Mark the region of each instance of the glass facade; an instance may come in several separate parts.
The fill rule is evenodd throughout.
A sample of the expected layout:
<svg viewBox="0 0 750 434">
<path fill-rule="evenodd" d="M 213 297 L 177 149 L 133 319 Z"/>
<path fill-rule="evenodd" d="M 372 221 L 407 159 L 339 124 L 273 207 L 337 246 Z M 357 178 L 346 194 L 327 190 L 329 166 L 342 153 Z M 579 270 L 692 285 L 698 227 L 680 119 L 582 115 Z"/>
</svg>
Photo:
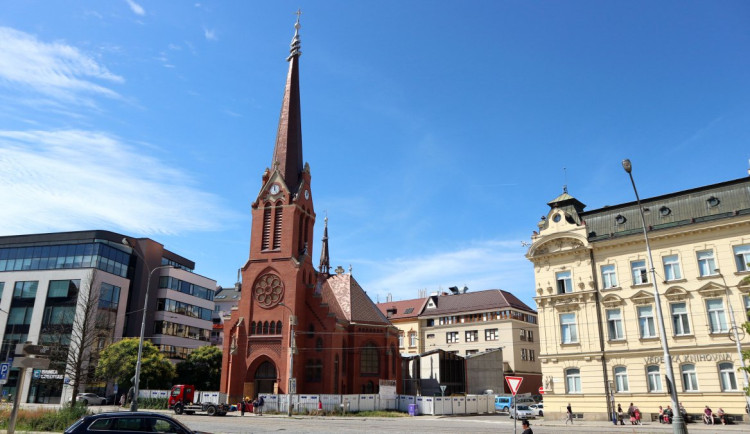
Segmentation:
<svg viewBox="0 0 750 434">
<path fill-rule="evenodd" d="M 161 276 L 159 282 L 159 288 L 167 288 L 197 297 L 212 301 L 213 301 L 215 292 L 214 290 L 203 287 L 169 276 Z"/>
<path fill-rule="evenodd" d="M 0 248 L 0 272 L 7 271 L 40 270 L 82 268 L 96 268 L 126 278 L 130 258 L 130 254 L 101 243 L 84 243 L 78 244 Z"/>
</svg>

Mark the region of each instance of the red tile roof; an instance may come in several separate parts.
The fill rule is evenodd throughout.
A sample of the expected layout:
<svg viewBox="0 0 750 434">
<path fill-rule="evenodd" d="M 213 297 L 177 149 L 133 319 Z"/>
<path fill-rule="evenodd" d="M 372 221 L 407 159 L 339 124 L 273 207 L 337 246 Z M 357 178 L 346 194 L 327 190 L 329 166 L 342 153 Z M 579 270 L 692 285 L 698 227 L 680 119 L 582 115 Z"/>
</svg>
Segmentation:
<svg viewBox="0 0 750 434">
<path fill-rule="evenodd" d="M 428 298 L 417 298 L 419 299 L 404 300 L 380 303 L 376 305 L 382 314 L 391 320 L 411 318 L 417 318 L 422 312 L 427 302 Z M 388 310 L 395 310 L 389 316 Z M 407 312 L 410 308 L 412 311 Z"/>
<path fill-rule="evenodd" d="M 436 296 L 437 307 L 433 309 L 425 309 L 422 315 L 438 315 L 477 311 L 485 311 L 503 308 L 513 308 L 535 314 L 538 313 L 512 294 L 503 290 L 494 289 L 475 292 L 468 292 L 463 294 Z"/>
<path fill-rule="evenodd" d="M 327 303 L 332 312 L 334 312 L 338 318 L 352 322 L 376 324 L 390 325 L 390 321 L 381 313 L 369 297 L 354 278 L 349 274 L 344 273 L 339 275 L 334 275 L 328 278 L 324 284 L 322 290 L 323 301 Z"/>
</svg>

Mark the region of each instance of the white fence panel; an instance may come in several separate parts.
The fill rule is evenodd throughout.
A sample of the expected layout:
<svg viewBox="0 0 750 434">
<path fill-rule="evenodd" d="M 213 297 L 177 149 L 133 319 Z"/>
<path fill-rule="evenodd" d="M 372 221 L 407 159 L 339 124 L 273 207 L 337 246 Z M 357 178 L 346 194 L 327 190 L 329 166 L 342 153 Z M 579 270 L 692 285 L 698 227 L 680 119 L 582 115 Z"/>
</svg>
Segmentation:
<svg viewBox="0 0 750 434">
<path fill-rule="evenodd" d="M 321 395 L 322 406 L 324 411 L 329 412 L 335 412 L 342 411 L 341 402 L 342 404 L 341 395 L 332 395 L 328 394 L 326 395 Z"/>
<path fill-rule="evenodd" d="M 434 397 L 425 396 L 417 397 L 417 404 L 420 415 L 434 415 Z"/>
<path fill-rule="evenodd" d="M 260 394 L 258 396 L 262 396 L 264 400 L 263 410 L 266 412 L 273 411 L 282 412 L 286 412 L 287 406 L 286 407 L 287 400 L 286 395 Z M 283 410 L 280 406 L 280 401 L 283 401 Z"/>
<path fill-rule="evenodd" d="M 359 403 L 359 411 L 375 411 L 375 395 L 367 394 L 369 395 L 360 395 L 359 398 L 360 402 Z"/>
<path fill-rule="evenodd" d="M 359 395 L 342 395 L 342 401 L 345 405 L 345 412 L 356 412 L 360 411 L 359 400 Z"/>
<path fill-rule="evenodd" d="M 474 395 L 469 395 L 465 397 L 466 407 L 466 413 L 469 414 L 477 414 L 478 412 L 478 408 L 477 397 Z"/>
<path fill-rule="evenodd" d="M 400 395 L 399 398 L 399 405 L 398 410 L 402 412 L 408 412 L 408 406 L 415 403 L 415 397 L 411 395 Z"/>
<path fill-rule="evenodd" d="M 452 397 L 451 402 L 452 400 L 452 414 L 466 414 L 466 397 L 460 396 L 462 397 Z"/>
<path fill-rule="evenodd" d="M 487 405 L 488 395 L 478 395 L 477 398 L 477 409 L 478 413 L 487 413 Z"/>
<path fill-rule="evenodd" d="M 213 403 L 218 404 L 220 401 L 220 396 L 219 392 L 200 392 L 200 396 L 199 398 L 201 403 Z"/>
</svg>

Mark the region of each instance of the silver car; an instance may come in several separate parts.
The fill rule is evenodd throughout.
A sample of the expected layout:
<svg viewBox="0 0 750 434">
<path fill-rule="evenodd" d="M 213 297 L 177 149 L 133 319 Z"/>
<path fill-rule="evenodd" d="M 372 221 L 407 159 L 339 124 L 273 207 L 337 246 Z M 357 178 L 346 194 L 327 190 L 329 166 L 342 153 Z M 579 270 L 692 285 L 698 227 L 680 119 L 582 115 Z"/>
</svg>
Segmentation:
<svg viewBox="0 0 750 434">
<path fill-rule="evenodd" d="M 525 419 L 532 418 L 534 417 L 534 413 L 528 405 L 518 405 L 511 408 L 509 414 L 510 418 Z"/>
<path fill-rule="evenodd" d="M 106 398 L 97 395 L 93 393 L 80 393 L 76 396 L 76 400 L 87 405 L 103 405 L 107 402 Z"/>
<path fill-rule="evenodd" d="M 531 409 L 535 416 L 539 416 L 540 417 L 544 416 L 543 409 L 543 403 L 539 403 L 537 404 L 533 404 L 529 405 L 530 410 Z"/>
</svg>

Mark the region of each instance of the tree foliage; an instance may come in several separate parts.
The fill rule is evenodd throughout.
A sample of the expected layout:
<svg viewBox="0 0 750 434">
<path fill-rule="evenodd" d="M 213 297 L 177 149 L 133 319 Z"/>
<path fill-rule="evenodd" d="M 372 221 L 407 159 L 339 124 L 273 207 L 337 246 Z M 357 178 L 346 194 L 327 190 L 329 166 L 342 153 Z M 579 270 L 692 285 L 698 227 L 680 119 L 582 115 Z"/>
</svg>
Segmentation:
<svg viewBox="0 0 750 434">
<path fill-rule="evenodd" d="M 96 371 L 98 377 L 109 380 L 113 380 L 118 383 L 120 390 L 128 390 L 134 383 L 130 380 L 134 377 L 137 359 L 139 338 L 126 338 L 105 348 L 100 355 Z M 165 389 L 170 387 L 175 376 L 175 367 L 170 361 L 166 359 L 152 343 L 144 340 L 140 379 L 140 389 Z"/>
<path fill-rule="evenodd" d="M 203 346 L 191 352 L 185 360 L 177 365 L 177 384 L 190 384 L 195 385 L 198 390 L 218 390 L 220 382 L 222 359 L 223 353 L 220 347 L 213 346 Z"/>
</svg>

